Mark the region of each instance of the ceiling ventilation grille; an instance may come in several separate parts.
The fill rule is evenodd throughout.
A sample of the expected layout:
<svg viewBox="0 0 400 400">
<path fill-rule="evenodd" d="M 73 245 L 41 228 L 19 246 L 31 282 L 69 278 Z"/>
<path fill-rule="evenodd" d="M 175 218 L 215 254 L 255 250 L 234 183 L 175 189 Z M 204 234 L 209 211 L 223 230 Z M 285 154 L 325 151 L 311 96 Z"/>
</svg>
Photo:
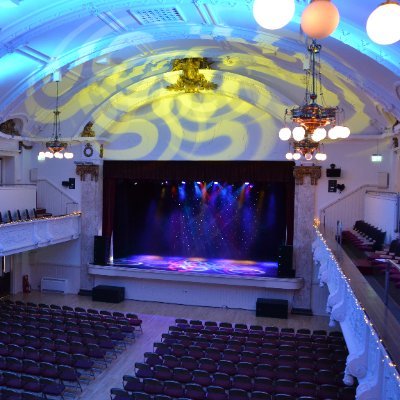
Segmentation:
<svg viewBox="0 0 400 400">
<path fill-rule="evenodd" d="M 183 18 L 179 12 L 175 7 L 169 8 L 163 8 L 147 10 L 138 10 L 134 12 L 137 18 L 143 25 L 148 24 L 175 22 L 183 21 Z"/>
</svg>

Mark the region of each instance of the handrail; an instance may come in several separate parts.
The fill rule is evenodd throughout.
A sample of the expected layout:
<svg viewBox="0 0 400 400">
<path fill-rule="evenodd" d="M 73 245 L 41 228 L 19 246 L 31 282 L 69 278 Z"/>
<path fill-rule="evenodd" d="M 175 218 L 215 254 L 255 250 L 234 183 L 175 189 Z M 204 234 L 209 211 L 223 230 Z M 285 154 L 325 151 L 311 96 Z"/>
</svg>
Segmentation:
<svg viewBox="0 0 400 400">
<path fill-rule="evenodd" d="M 37 201 L 38 207 L 46 208 L 46 210 L 54 215 L 58 215 L 69 214 L 67 213 L 78 211 L 77 209 L 73 210 L 69 210 L 69 205 L 78 206 L 79 203 L 77 202 L 70 196 L 60 189 L 53 183 L 46 179 L 38 179 L 37 182 L 38 183 L 37 190 Z M 46 190 L 40 190 L 40 183 L 47 185 Z M 49 190 L 47 189 L 52 188 Z"/>
<path fill-rule="evenodd" d="M 336 204 L 346 199 L 351 196 L 355 193 L 361 190 L 365 189 L 369 187 L 373 188 L 377 188 L 379 186 L 371 184 L 366 184 L 361 186 L 360 186 L 343 196 L 335 200 L 328 204 L 320 210 L 320 214 L 321 214 L 327 210 L 325 209 L 327 209 Z"/>
<path fill-rule="evenodd" d="M 369 188 L 377 188 L 377 185 L 366 184 L 359 187 L 342 197 L 332 202 L 320 210 L 320 220 L 323 227 L 331 232 L 336 232 L 337 221 L 341 221 L 343 228 L 347 229 L 353 225 L 356 220 L 360 219 L 364 219 L 364 199 L 360 196 Z"/>
</svg>

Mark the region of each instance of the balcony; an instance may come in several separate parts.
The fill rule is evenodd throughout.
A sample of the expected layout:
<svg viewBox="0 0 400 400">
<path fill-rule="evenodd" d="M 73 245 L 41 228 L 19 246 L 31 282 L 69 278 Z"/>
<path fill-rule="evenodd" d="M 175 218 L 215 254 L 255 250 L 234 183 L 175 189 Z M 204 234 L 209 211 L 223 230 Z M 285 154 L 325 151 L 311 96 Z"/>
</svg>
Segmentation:
<svg viewBox="0 0 400 400">
<path fill-rule="evenodd" d="M 0 256 L 5 256 L 39 248 L 76 239 L 80 236 L 80 225 L 81 213 L 73 213 L 65 215 L 54 217 L 33 219 L 24 221 L 12 222 L 0 224 Z"/>
<path fill-rule="evenodd" d="M 400 399 L 400 376 L 398 367 L 400 360 L 400 349 L 398 345 L 398 337 L 400 333 L 400 324 L 337 242 L 329 237 L 324 237 L 317 229 L 317 237 L 313 244 L 313 251 L 314 263 L 319 269 L 320 286 L 326 285 L 329 291 L 327 310 L 330 314 L 330 326 L 340 323 L 349 352 L 345 371 L 344 382 L 351 384 L 355 376 L 358 380 L 357 399 Z"/>
</svg>

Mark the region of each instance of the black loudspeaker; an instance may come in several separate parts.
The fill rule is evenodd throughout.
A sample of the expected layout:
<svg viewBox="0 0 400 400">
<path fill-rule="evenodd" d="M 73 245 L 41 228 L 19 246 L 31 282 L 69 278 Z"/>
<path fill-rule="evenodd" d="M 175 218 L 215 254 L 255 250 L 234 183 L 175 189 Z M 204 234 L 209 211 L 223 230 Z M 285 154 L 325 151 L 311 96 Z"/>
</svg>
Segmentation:
<svg viewBox="0 0 400 400">
<path fill-rule="evenodd" d="M 258 298 L 256 304 L 256 317 L 266 317 L 279 318 L 288 319 L 288 300 L 276 299 Z"/>
<path fill-rule="evenodd" d="M 331 164 L 331 167 L 331 168 L 327 169 L 326 170 L 326 176 L 329 177 L 333 178 L 336 177 L 336 178 L 341 177 L 341 168 L 338 168 L 332 167 L 333 164 Z"/>
<path fill-rule="evenodd" d="M 278 251 L 278 277 L 284 277 L 288 278 L 295 277 L 295 271 L 293 268 L 293 246 L 285 245 L 280 247 Z"/>
<path fill-rule="evenodd" d="M 114 303 L 118 303 L 124 300 L 125 294 L 125 288 L 123 287 L 103 285 L 99 285 L 94 287 L 92 291 L 92 301 L 100 301 Z"/>
<path fill-rule="evenodd" d="M 110 257 L 110 237 L 106 236 L 94 236 L 94 249 L 93 264 L 98 265 L 107 265 Z"/>
</svg>

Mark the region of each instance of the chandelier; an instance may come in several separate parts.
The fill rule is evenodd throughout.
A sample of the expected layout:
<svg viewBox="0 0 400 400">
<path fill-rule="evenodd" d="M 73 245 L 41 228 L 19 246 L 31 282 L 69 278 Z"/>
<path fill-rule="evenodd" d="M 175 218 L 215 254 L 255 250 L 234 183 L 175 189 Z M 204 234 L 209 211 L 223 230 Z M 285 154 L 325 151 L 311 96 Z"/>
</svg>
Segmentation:
<svg viewBox="0 0 400 400">
<path fill-rule="evenodd" d="M 46 158 L 55 158 L 60 159 L 64 158 L 69 159 L 73 158 L 73 153 L 71 152 L 64 151 L 67 147 L 67 143 L 61 140 L 60 125 L 60 118 L 59 120 L 60 112 L 58 107 L 59 103 L 59 82 L 57 79 L 56 84 L 56 106 L 53 112 L 54 116 L 53 125 L 53 131 L 51 139 L 45 143 L 46 147 L 48 151 L 44 152 L 40 152 L 38 156 L 38 160 L 43 160 Z"/>
<path fill-rule="evenodd" d="M 323 146 L 322 142 L 327 136 L 331 139 L 346 138 L 350 135 L 350 129 L 344 126 L 338 125 L 338 115 L 344 111 L 338 107 L 328 107 L 321 105 L 316 102 L 317 96 L 317 86 L 319 87 L 322 100 L 323 98 L 320 80 L 321 76 L 320 72 L 317 68 L 316 55 L 320 53 L 321 47 L 314 39 L 308 47 L 308 51 L 310 56 L 310 63 L 309 67 L 306 71 L 306 91 L 303 105 L 290 109 L 286 109 L 284 119 L 286 125 L 288 117 L 296 126 L 292 130 L 286 126 L 279 131 L 279 139 L 289 142 L 289 150 L 286 155 L 287 160 L 298 160 L 303 156 L 308 162 L 314 158 L 319 161 L 324 161 L 327 157 L 323 150 Z M 325 127 L 331 126 L 328 132 Z M 317 64 L 319 69 L 320 63 Z"/>
</svg>

